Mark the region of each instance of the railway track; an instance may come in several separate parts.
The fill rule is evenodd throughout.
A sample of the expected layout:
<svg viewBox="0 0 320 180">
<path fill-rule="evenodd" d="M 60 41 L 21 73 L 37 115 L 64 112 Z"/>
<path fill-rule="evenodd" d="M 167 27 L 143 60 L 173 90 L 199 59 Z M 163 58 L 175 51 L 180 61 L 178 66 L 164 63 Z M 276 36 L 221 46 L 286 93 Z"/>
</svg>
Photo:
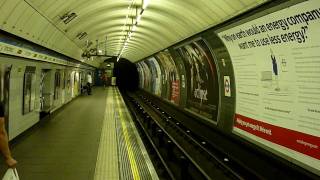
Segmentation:
<svg viewBox="0 0 320 180">
<path fill-rule="evenodd" d="M 156 165 L 160 173 L 161 179 L 245 179 L 316 179 L 318 176 L 308 172 L 301 168 L 283 159 L 232 134 L 228 135 L 218 130 L 205 124 L 201 124 L 198 120 L 167 103 L 142 91 L 134 93 L 123 93 L 124 98 L 135 119 L 135 122 L 140 131 L 141 136 L 144 137 L 144 143 L 148 145 L 151 154 L 156 160 Z"/>
<path fill-rule="evenodd" d="M 241 175 L 229 167 L 232 163 L 227 155 L 217 151 L 208 143 L 203 139 L 187 128 L 173 117 L 164 111 L 150 100 L 140 94 L 139 96 L 131 94 L 126 98 L 130 107 L 133 111 L 137 123 L 144 135 L 151 145 L 162 164 L 163 169 L 167 172 L 167 176 L 173 179 L 252 179 L 258 179 L 258 177 L 251 173 L 246 172 L 245 175 Z"/>
</svg>

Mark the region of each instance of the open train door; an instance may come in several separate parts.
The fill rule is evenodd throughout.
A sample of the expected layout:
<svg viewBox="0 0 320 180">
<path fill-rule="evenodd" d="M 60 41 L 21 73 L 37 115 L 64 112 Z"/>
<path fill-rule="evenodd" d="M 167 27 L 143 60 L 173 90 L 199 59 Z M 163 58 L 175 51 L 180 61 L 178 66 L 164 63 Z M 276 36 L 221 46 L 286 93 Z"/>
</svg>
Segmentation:
<svg viewBox="0 0 320 180">
<path fill-rule="evenodd" d="M 51 108 L 52 104 L 51 100 L 53 95 L 54 94 L 50 92 L 51 90 L 51 69 L 42 69 L 41 73 L 40 86 L 40 118 L 41 118 L 48 114 Z"/>
</svg>

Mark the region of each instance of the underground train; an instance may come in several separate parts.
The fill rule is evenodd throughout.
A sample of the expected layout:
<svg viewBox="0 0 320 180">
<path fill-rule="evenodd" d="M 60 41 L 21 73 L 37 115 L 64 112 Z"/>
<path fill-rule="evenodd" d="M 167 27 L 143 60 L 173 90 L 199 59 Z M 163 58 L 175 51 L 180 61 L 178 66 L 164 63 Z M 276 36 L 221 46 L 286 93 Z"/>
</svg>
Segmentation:
<svg viewBox="0 0 320 180">
<path fill-rule="evenodd" d="M 70 61 L 53 55 L 44 50 L 41 51 L 25 47 L 21 45 L 13 45 L 9 43 L 7 37 L 2 34 L 1 38 L 0 51 L 4 54 L 0 54 L 1 86 L 1 102 L 3 102 L 5 107 L 5 118 L 9 139 L 11 140 L 38 122 L 42 116 L 53 112 L 79 95 L 88 81 L 88 76 L 94 77 L 94 72 L 95 68 Z M 20 42 L 15 40 L 10 39 L 11 42 Z"/>
</svg>

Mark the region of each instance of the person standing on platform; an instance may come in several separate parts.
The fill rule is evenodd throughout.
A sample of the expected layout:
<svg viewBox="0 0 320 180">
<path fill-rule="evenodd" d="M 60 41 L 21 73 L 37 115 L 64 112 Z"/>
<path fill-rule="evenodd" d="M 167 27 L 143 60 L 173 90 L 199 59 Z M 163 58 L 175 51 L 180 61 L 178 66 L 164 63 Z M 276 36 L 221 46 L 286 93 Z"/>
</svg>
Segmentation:
<svg viewBox="0 0 320 180">
<path fill-rule="evenodd" d="M 90 73 L 88 73 L 87 78 L 87 91 L 88 95 L 91 95 L 91 91 L 92 77 Z"/>
<path fill-rule="evenodd" d="M 104 87 L 106 88 L 107 86 L 107 77 L 105 73 L 102 74 L 102 79 Z"/>
<path fill-rule="evenodd" d="M 17 161 L 12 157 L 11 152 L 9 148 L 8 137 L 5 127 L 4 109 L 3 103 L 0 103 L 0 150 L 5 160 L 5 163 L 11 168 L 16 166 L 17 165 Z"/>
</svg>

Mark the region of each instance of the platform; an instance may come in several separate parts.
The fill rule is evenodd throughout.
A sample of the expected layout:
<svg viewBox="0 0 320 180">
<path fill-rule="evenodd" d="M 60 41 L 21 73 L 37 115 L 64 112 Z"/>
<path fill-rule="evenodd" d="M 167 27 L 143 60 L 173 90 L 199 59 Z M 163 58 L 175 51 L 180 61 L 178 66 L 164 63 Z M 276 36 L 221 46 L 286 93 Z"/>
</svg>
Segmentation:
<svg viewBox="0 0 320 180">
<path fill-rule="evenodd" d="M 13 154 L 19 163 L 17 167 L 21 180 L 63 180 L 113 180 L 132 179 L 136 180 L 145 179 L 159 179 L 145 148 L 134 125 L 130 115 L 118 90 L 116 87 L 108 87 L 107 89 L 99 88 L 95 88 L 91 96 L 80 96 L 65 106 L 48 119 L 43 120 L 34 127 L 29 130 L 15 140 L 12 149 Z M 6 170 L 2 162 L 0 170 L 2 174 Z"/>
</svg>

